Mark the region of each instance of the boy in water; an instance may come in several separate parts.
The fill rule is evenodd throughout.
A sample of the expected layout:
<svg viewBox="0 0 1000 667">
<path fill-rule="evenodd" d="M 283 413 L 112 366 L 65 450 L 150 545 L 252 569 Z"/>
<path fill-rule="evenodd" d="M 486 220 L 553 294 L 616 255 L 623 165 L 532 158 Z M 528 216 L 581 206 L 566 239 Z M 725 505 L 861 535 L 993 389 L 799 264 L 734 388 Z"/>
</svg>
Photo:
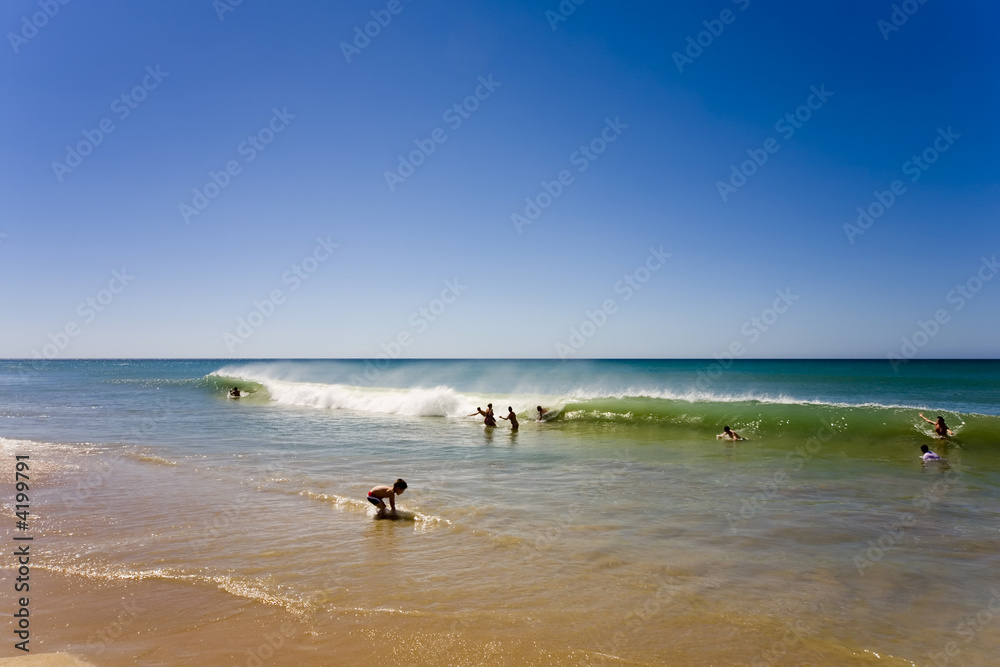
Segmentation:
<svg viewBox="0 0 1000 667">
<path fill-rule="evenodd" d="M 728 425 L 725 425 L 723 433 L 716 436 L 719 438 L 728 439 L 736 441 L 741 441 L 745 439 L 734 431 L 732 431 Z"/>
<path fill-rule="evenodd" d="M 929 448 L 926 444 L 921 446 L 922 457 L 921 455 L 922 461 L 936 461 L 941 460 L 941 457 L 937 454 L 929 450 Z"/>
<path fill-rule="evenodd" d="M 391 486 L 381 485 L 373 487 L 368 493 L 367 500 L 378 508 L 378 512 L 376 516 L 379 518 L 386 516 L 386 506 L 383 499 L 388 498 L 391 509 L 389 516 L 396 516 L 396 510 L 394 502 L 394 497 L 403 493 L 407 487 L 407 483 L 401 477 Z"/>
<path fill-rule="evenodd" d="M 516 416 L 511 406 L 508 406 L 509 415 L 505 417 L 501 415 L 500 418 L 510 421 L 512 431 L 517 431 L 519 426 Z"/>
<path fill-rule="evenodd" d="M 548 411 L 541 406 L 537 406 L 538 417 L 536 421 L 544 421 Z"/>
<path fill-rule="evenodd" d="M 922 412 L 918 415 L 925 421 L 933 425 L 935 432 L 939 437 L 944 438 L 954 434 L 947 426 L 943 417 L 938 415 L 936 422 L 932 421 L 924 416 Z"/>
</svg>

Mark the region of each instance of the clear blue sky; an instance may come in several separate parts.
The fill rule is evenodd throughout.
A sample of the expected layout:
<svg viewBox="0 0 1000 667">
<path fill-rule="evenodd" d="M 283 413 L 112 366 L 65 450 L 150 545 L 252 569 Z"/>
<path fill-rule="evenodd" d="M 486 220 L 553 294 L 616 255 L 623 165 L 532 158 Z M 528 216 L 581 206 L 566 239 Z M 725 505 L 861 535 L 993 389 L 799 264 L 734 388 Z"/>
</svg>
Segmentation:
<svg viewBox="0 0 1000 667">
<path fill-rule="evenodd" d="M 1000 177 L 998 6 L 991 2 L 904 2 L 913 14 L 894 14 L 892 1 L 583 3 L 533 2 L 288 2 L 187 0 L 176 2 L 9 0 L 0 8 L 2 81 L 0 185 L 0 357 L 77 357 L 373 357 L 384 350 L 407 357 L 555 357 L 569 349 L 574 357 L 712 357 L 739 343 L 741 357 L 885 357 L 916 336 L 915 357 L 998 357 L 1000 278 L 988 260 L 1000 252 L 997 221 Z M 848 229 L 897 179 L 905 190 L 865 229 Z M 513 221 L 545 188 L 560 194 L 527 225 Z M 396 170 L 419 143 L 434 149 L 413 172 Z M 731 172 L 754 155 L 768 159 L 743 181 Z M 225 184 L 199 201 L 212 172 Z M 797 297 L 773 312 L 778 289 Z M 906 164 L 926 151 L 933 164 Z M 622 280 L 646 281 L 635 291 Z"/>
</svg>

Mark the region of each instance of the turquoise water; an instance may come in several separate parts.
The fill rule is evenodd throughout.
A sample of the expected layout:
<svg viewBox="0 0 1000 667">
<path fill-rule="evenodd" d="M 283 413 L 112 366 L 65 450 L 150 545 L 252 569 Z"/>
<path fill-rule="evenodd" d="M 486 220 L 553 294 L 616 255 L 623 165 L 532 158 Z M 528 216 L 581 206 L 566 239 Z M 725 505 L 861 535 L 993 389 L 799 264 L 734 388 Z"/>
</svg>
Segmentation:
<svg viewBox="0 0 1000 667">
<path fill-rule="evenodd" d="M 426 361 L 110 361 L 0 362 L 0 441 L 6 450 L 27 450 L 61 482 L 43 518 L 49 562 L 56 571 L 108 579 L 156 577 L 208 582 L 232 593 L 295 611 L 314 603 L 318 591 L 328 613 L 361 614 L 388 608 L 418 617 L 413 633 L 445 628 L 467 637 L 466 648 L 531 636 L 534 648 L 510 656 L 531 662 L 538 645 L 572 663 L 600 658 L 662 664 L 869 664 L 932 664 L 949 640 L 958 643 L 962 664 L 989 664 L 1000 633 L 1000 618 L 985 618 L 1000 567 L 1000 361 L 921 361 L 893 368 L 879 361 Z M 363 497 L 368 488 L 401 477 L 411 486 L 398 502 L 412 520 L 377 523 Z M 489 402 L 500 416 L 512 406 L 522 425 L 515 434 L 504 421 L 494 430 L 468 415 Z M 937 440 L 917 413 L 945 417 L 955 437 Z M 926 443 L 946 461 L 924 465 L 917 456 Z M 748 438 L 743 443 L 717 440 L 724 424 Z M 232 385 L 251 393 L 238 401 L 226 397 Z M 534 421 L 537 405 L 547 408 L 546 421 Z M 440 639 L 441 655 L 460 649 Z M 489 618 L 489 628 L 467 620 Z"/>
</svg>

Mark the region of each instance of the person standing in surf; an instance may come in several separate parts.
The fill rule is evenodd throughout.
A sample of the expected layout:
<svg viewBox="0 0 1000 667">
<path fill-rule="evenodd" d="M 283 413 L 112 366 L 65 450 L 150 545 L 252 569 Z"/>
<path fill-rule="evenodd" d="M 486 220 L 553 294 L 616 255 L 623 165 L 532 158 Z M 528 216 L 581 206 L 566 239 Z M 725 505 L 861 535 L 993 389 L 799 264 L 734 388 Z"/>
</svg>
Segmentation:
<svg viewBox="0 0 1000 667">
<path fill-rule="evenodd" d="M 955 435 L 947 426 L 943 417 L 939 415 L 936 422 L 929 419 L 924 416 L 922 412 L 918 415 L 925 421 L 933 425 L 936 434 L 942 438 L 946 438 L 950 435 Z"/>
<path fill-rule="evenodd" d="M 386 516 L 386 507 L 384 499 L 388 498 L 391 510 L 388 516 L 396 517 L 396 510 L 394 500 L 395 496 L 403 493 L 407 487 L 407 483 L 400 477 L 391 487 L 386 485 L 381 485 L 373 487 L 368 493 L 367 500 L 378 508 L 376 518 L 382 518 Z"/>
<path fill-rule="evenodd" d="M 477 407 L 476 412 L 467 416 L 475 416 L 480 415 L 484 417 L 484 425 L 490 427 L 496 427 L 496 422 L 493 413 L 492 404 L 490 403 L 487 411 L 483 411 L 480 407 Z"/>
<path fill-rule="evenodd" d="M 512 431 L 517 431 L 519 427 L 516 415 L 511 406 L 508 406 L 509 415 L 505 417 L 501 415 L 500 418 L 510 421 Z"/>
</svg>

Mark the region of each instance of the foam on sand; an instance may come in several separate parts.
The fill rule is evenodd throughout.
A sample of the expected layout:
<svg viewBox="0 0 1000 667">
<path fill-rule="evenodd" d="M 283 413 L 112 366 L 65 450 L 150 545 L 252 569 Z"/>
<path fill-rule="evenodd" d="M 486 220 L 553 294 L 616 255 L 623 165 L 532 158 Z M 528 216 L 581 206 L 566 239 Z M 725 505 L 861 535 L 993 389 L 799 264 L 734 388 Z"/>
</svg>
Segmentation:
<svg viewBox="0 0 1000 667">
<path fill-rule="evenodd" d="M 77 657 L 67 653 L 56 652 L 54 653 L 48 653 L 6 658 L 0 658 L 0 666 L 4 665 L 8 665 L 20 667 L 96 667 L 91 663 L 83 660 Z"/>
</svg>

